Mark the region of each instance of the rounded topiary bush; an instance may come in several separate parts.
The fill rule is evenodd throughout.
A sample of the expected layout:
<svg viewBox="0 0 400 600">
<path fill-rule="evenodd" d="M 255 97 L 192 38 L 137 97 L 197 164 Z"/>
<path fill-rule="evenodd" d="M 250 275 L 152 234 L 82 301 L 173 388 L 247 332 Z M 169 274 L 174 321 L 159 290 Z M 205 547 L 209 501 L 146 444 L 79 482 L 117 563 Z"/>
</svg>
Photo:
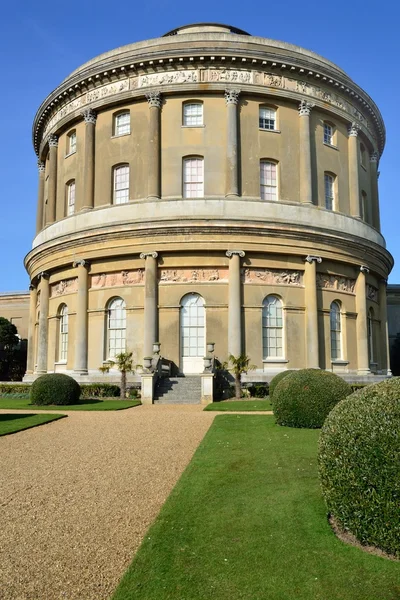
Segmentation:
<svg viewBox="0 0 400 600">
<path fill-rule="evenodd" d="M 351 532 L 361 544 L 374 546 L 400 558 L 400 376 L 368 387 L 354 393 L 338 404 L 327 418 L 321 431 L 319 446 L 319 472 L 323 493 L 329 512 L 343 530 Z"/>
<path fill-rule="evenodd" d="M 289 374 L 293 372 L 293 370 L 289 369 L 282 371 L 273 377 L 270 383 L 269 384 L 269 396 L 272 400 L 275 389 L 279 382 L 283 379 Z"/>
<path fill-rule="evenodd" d="M 290 372 L 284 379 L 279 382 L 275 389 L 273 397 L 273 408 L 277 423 L 284 426 L 310 428 L 321 428 L 328 414 L 337 403 L 351 393 L 351 387 L 340 377 L 330 372 L 316 369 L 304 369 Z"/>
<path fill-rule="evenodd" d="M 32 404 L 37 405 L 69 405 L 78 403 L 81 391 L 78 383 L 70 376 L 63 374 L 49 374 L 41 376 L 33 382 L 31 387 L 30 398 Z"/>
</svg>

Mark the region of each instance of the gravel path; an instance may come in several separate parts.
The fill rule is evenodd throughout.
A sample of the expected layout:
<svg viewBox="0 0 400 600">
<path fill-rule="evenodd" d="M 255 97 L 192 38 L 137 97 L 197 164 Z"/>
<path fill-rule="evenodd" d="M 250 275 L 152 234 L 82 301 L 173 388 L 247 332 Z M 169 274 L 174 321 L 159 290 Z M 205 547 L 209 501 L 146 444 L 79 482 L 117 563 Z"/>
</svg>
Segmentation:
<svg viewBox="0 0 400 600">
<path fill-rule="evenodd" d="M 0 541 L 0 600 L 108 600 L 138 547 L 148 527 L 154 519 L 218 412 L 202 412 L 202 406 L 165 406 L 144 406 L 117 412 L 70 412 L 68 418 L 9 436 L 0 437 L 0 502 L 1 512 Z"/>
</svg>

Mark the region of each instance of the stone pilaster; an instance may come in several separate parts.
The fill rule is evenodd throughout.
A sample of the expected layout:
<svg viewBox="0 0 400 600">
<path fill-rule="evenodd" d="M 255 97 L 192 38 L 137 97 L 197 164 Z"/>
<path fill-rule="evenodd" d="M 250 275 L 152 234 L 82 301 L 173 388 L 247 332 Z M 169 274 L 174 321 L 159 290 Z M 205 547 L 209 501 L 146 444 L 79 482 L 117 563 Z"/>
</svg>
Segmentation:
<svg viewBox="0 0 400 600">
<path fill-rule="evenodd" d="M 77 268 L 78 282 L 75 329 L 75 357 L 74 372 L 81 375 L 87 374 L 88 370 L 88 282 L 88 273 L 89 263 L 84 260 L 78 260 L 73 263 L 73 267 Z"/>
<path fill-rule="evenodd" d="M 58 151 L 58 137 L 55 135 L 50 135 L 48 140 L 49 146 L 49 168 L 48 191 L 48 202 L 46 210 L 46 218 L 45 216 L 46 225 L 53 223 L 56 219 L 56 210 L 57 188 L 57 173 Z"/>
<path fill-rule="evenodd" d="M 380 232 L 380 216 L 379 203 L 378 180 L 378 165 L 379 155 L 377 152 L 373 152 L 370 157 L 370 166 L 371 188 L 371 196 L 372 218 L 372 225 Z"/>
<path fill-rule="evenodd" d="M 393 375 L 390 368 L 390 359 L 389 336 L 388 329 L 387 306 L 387 284 L 386 280 L 381 280 L 379 284 L 379 296 L 380 318 L 380 323 L 381 333 L 380 337 L 381 343 L 381 351 L 382 363 L 381 367 L 382 371 L 389 376 Z"/>
<path fill-rule="evenodd" d="M 318 316 L 317 286 L 316 283 L 316 265 L 322 263 L 322 257 L 309 255 L 305 260 L 304 282 L 305 288 L 305 330 L 306 352 L 306 368 L 319 368 L 319 339 Z"/>
<path fill-rule="evenodd" d="M 48 348 L 48 325 L 49 303 L 49 274 L 44 272 L 39 274 L 40 286 L 40 301 L 38 333 L 37 356 L 37 374 L 43 374 L 47 372 Z"/>
<path fill-rule="evenodd" d="M 160 133 L 161 125 L 161 94 L 157 91 L 153 91 L 146 95 L 149 106 L 149 131 L 148 181 L 148 198 L 155 198 L 157 199 L 161 197 L 161 137 Z"/>
<path fill-rule="evenodd" d="M 95 111 L 90 108 L 87 108 L 81 112 L 85 122 L 85 134 L 84 157 L 84 167 L 83 172 L 84 176 L 83 187 L 83 195 L 82 202 L 79 202 L 78 208 L 85 209 L 92 209 L 94 206 L 94 192 L 95 170 L 95 132 L 97 116 Z"/>
<path fill-rule="evenodd" d="M 241 303 L 241 287 L 240 258 L 244 258 L 245 252 L 241 250 L 228 250 L 225 255 L 230 259 L 229 264 L 229 288 L 228 321 L 228 353 L 236 357 L 242 354 L 242 326 Z"/>
<path fill-rule="evenodd" d="M 45 165 L 42 161 L 38 161 L 38 169 L 39 173 L 38 188 L 37 207 L 36 230 L 36 235 L 42 230 L 44 223 L 43 224 L 44 206 L 44 197 L 45 175 Z"/>
<path fill-rule="evenodd" d="M 153 344 L 157 341 L 158 333 L 158 292 L 157 269 L 157 262 L 158 252 L 140 253 L 140 258 L 145 260 L 145 286 L 144 309 L 144 332 L 143 357 L 149 357 L 153 355 Z"/>
<path fill-rule="evenodd" d="M 299 120 L 300 160 L 300 199 L 302 203 L 312 204 L 313 200 L 312 195 L 312 180 L 311 157 L 310 112 L 315 105 L 304 100 L 302 100 L 299 106 Z"/>
<path fill-rule="evenodd" d="M 226 170 L 226 196 L 239 196 L 239 186 L 238 143 L 238 106 L 240 90 L 234 89 L 227 89 L 225 92 L 225 97 L 227 108 L 227 148 L 226 153 L 227 157 Z"/>
<path fill-rule="evenodd" d="M 26 374 L 31 374 L 34 372 L 35 358 L 35 346 L 34 342 L 35 332 L 36 317 L 37 297 L 37 287 L 32 284 L 29 287 L 30 294 L 29 313 L 28 333 L 27 346 L 27 369 Z"/>
<path fill-rule="evenodd" d="M 370 371 L 368 345 L 367 306 L 366 276 L 369 272 L 369 268 L 361 265 L 356 284 L 356 308 L 357 316 L 356 327 L 357 347 L 358 369 L 358 373 L 362 375 L 369 374 Z"/>
<path fill-rule="evenodd" d="M 360 128 L 356 123 L 352 123 L 348 129 L 349 137 L 348 151 L 349 161 L 349 188 L 350 210 L 350 215 L 361 219 L 360 195 L 359 184 L 359 154 L 357 138 L 358 138 L 358 132 Z"/>
</svg>

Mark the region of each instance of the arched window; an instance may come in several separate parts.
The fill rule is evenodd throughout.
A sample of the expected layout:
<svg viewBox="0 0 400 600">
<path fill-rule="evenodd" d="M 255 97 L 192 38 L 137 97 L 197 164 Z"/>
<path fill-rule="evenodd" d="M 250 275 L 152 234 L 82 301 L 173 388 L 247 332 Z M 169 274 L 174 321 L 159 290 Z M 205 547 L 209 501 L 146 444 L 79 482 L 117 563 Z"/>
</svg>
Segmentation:
<svg viewBox="0 0 400 600">
<path fill-rule="evenodd" d="M 331 351 L 331 359 L 336 360 L 341 359 L 342 355 L 341 354 L 341 310 L 340 306 L 338 302 L 335 301 L 331 303 L 330 310 L 330 329 Z"/>
<path fill-rule="evenodd" d="M 67 183 L 67 216 L 73 215 L 75 212 L 75 180 L 73 180 Z"/>
<path fill-rule="evenodd" d="M 59 358 L 58 356 L 59 362 L 67 362 L 68 350 L 68 308 L 64 303 L 59 310 Z"/>
<path fill-rule="evenodd" d="M 203 102 L 197 102 L 191 101 L 183 103 L 183 126 L 192 127 L 197 127 L 203 125 Z"/>
<path fill-rule="evenodd" d="M 129 202 L 129 164 L 114 167 L 113 172 L 113 204 L 121 204 Z"/>
<path fill-rule="evenodd" d="M 180 321 L 181 339 L 181 365 L 183 372 L 191 373 L 202 372 L 204 367 L 203 361 L 205 354 L 205 312 L 204 299 L 198 293 L 189 293 L 184 296 L 181 301 Z"/>
<path fill-rule="evenodd" d="M 264 359 L 273 358 L 283 358 L 283 311 L 282 302 L 278 297 L 270 295 L 266 297 L 263 302 L 262 317 L 263 345 L 263 355 Z"/>
<path fill-rule="evenodd" d="M 68 134 L 67 141 L 67 155 L 72 154 L 76 152 L 76 146 L 77 142 L 76 131 L 74 130 Z"/>
<path fill-rule="evenodd" d="M 273 131 L 276 130 L 276 111 L 274 108 L 265 106 L 259 106 L 259 127 L 260 129 Z"/>
<path fill-rule="evenodd" d="M 109 302 L 107 312 L 107 358 L 114 359 L 116 355 L 126 350 L 126 308 L 125 301 L 121 298 L 114 298 Z"/>
<path fill-rule="evenodd" d="M 266 200 L 271 200 L 275 201 L 278 197 L 277 186 L 278 185 L 277 178 L 277 164 L 273 162 L 266 160 L 260 160 L 260 195 L 261 199 Z"/>
<path fill-rule="evenodd" d="M 335 210 L 336 205 L 335 192 L 335 182 L 336 178 L 333 174 L 325 172 L 324 175 L 325 200 L 325 208 L 329 210 Z"/>
<path fill-rule="evenodd" d="M 374 313 L 372 308 L 371 307 L 368 313 L 367 325 L 368 331 L 368 344 L 369 362 L 370 364 L 375 362 L 374 358 L 374 346 L 373 325 Z"/>
<path fill-rule="evenodd" d="M 126 135 L 130 134 L 130 111 L 125 111 L 115 114 L 114 117 L 113 135 L 116 136 Z"/>
<path fill-rule="evenodd" d="M 203 157 L 188 157 L 183 159 L 183 198 L 204 197 L 204 161 Z"/>
<path fill-rule="evenodd" d="M 330 123 L 328 122 L 324 122 L 323 125 L 323 140 L 325 144 L 330 145 L 334 145 L 334 138 L 335 130 L 334 126 Z"/>
</svg>

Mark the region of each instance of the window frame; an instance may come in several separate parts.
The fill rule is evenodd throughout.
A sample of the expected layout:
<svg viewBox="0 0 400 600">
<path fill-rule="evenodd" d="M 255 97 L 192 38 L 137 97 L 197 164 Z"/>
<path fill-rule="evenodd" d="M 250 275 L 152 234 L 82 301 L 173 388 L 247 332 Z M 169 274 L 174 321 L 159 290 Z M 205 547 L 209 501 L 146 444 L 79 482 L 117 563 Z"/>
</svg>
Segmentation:
<svg viewBox="0 0 400 600">
<path fill-rule="evenodd" d="M 367 168 L 367 160 L 366 162 L 367 155 L 367 151 L 365 145 L 362 143 L 364 142 L 360 142 L 359 148 L 360 162 L 361 167 L 366 170 Z"/>
<path fill-rule="evenodd" d="M 342 361 L 343 359 L 343 351 L 342 328 L 342 312 L 341 303 L 337 300 L 331 301 L 330 308 L 330 354 L 331 362 Z M 333 322 L 333 316 L 335 316 L 335 322 Z M 338 355 L 334 357 L 334 353 Z"/>
<path fill-rule="evenodd" d="M 324 208 L 329 211 L 336 212 L 338 204 L 337 199 L 337 177 L 333 172 L 324 171 Z M 332 192 L 331 196 L 327 196 L 327 185 L 328 177 L 331 184 L 331 192 Z M 328 197 L 331 201 L 332 205 L 330 208 L 327 204 Z"/>
<path fill-rule="evenodd" d="M 120 205 L 129 203 L 130 199 L 130 167 L 129 163 L 121 163 L 112 167 L 112 205 Z M 127 169 L 127 173 L 124 177 L 127 186 L 118 188 L 117 185 L 118 172 L 121 171 L 121 175 L 123 169 Z M 126 201 L 115 201 L 120 198 L 126 198 Z M 118 195 L 119 192 L 127 192 L 126 195 L 122 194 Z"/>
<path fill-rule="evenodd" d="M 337 130 L 335 125 L 332 122 L 323 120 L 323 144 L 329 147 L 337 148 L 336 138 L 336 134 Z M 326 134 L 326 128 L 329 127 L 331 131 L 329 138 Z"/>
<path fill-rule="evenodd" d="M 112 137 L 120 137 L 131 134 L 131 116 L 129 108 L 128 110 L 122 110 L 113 114 L 113 122 Z M 123 116 L 128 116 L 127 131 L 119 131 L 119 128 L 126 127 L 126 124 L 119 125 L 118 120 Z"/>
<path fill-rule="evenodd" d="M 58 317 L 59 321 L 58 326 L 58 363 L 66 364 L 68 360 L 68 352 L 69 318 L 68 307 L 65 303 L 59 306 Z"/>
<path fill-rule="evenodd" d="M 204 102 L 197 100 L 187 100 L 182 103 L 182 127 L 193 128 L 200 127 L 204 127 Z M 184 113 L 186 109 L 192 106 L 197 106 L 201 107 L 201 115 L 188 115 Z M 191 117 L 195 118 L 199 118 L 199 122 L 193 123 L 191 124 L 187 122 L 187 119 L 190 119 Z"/>
<path fill-rule="evenodd" d="M 375 364 L 375 354 L 374 331 L 374 325 L 373 327 L 374 319 L 374 311 L 371 306 L 368 311 L 367 320 L 367 328 L 368 350 L 368 356 L 369 364 Z"/>
<path fill-rule="evenodd" d="M 66 184 L 66 216 L 71 216 L 75 214 L 76 210 L 76 179 L 71 179 Z M 74 200 L 71 203 L 71 197 Z"/>
<path fill-rule="evenodd" d="M 285 342 L 285 331 L 284 308 L 284 304 L 282 298 L 276 294 L 268 294 L 264 299 L 262 305 L 262 349 L 263 361 L 271 362 L 278 361 L 280 362 L 285 360 L 286 351 Z M 272 303 L 269 299 L 279 303 L 280 315 L 275 316 L 267 314 L 268 308 Z M 280 340 L 280 346 L 275 345 L 275 352 L 280 347 L 280 354 L 275 354 L 275 356 L 267 353 L 270 351 L 270 345 L 271 339 Z M 280 319 L 281 325 L 268 325 L 264 323 L 269 319 Z M 275 338 L 271 338 L 270 332 L 275 331 Z M 276 334 L 280 332 L 280 336 Z"/>
<path fill-rule="evenodd" d="M 264 131 L 268 131 L 277 132 L 279 131 L 278 124 L 278 111 L 276 107 L 269 105 L 261 104 L 260 106 L 259 104 L 258 118 L 259 130 Z M 269 118 L 261 117 L 261 111 L 263 110 L 270 111 L 274 113 L 273 119 Z M 262 120 L 267 121 L 273 121 L 273 127 L 267 126 L 262 126 Z"/>
<path fill-rule="evenodd" d="M 76 129 L 71 130 L 67 135 L 67 150 L 66 157 L 76 153 L 77 149 L 77 138 Z M 72 145 L 72 140 L 74 140 L 74 142 Z"/>
<path fill-rule="evenodd" d="M 260 199 L 266 201 L 270 201 L 275 202 L 279 201 L 279 162 L 273 159 L 267 158 L 261 158 L 259 166 L 259 177 L 260 195 Z M 262 165 L 270 165 L 275 167 L 275 185 L 266 183 L 262 184 Z M 270 198 L 264 197 L 262 192 L 268 188 L 275 190 L 275 198 Z M 273 181 L 273 179 L 270 180 Z"/>
<path fill-rule="evenodd" d="M 126 333 L 127 329 L 126 308 L 126 302 L 122 297 L 117 296 L 109 299 L 107 304 L 105 313 L 106 341 L 105 347 L 106 361 L 114 360 L 117 354 L 121 352 L 126 352 Z M 121 322 L 123 326 L 112 326 L 112 321 Z M 114 346 L 114 350 L 112 350 L 112 346 Z"/>
<path fill-rule="evenodd" d="M 182 198 L 186 199 L 195 198 L 204 198 L 205 177 L 204 160 L 204 156 L 198 155 L 190 155 L 182 157 Z M 201 181 L 192 181 L 186 180 L 187 174 L 186 166 L 190 161 L 198 161 L 201 165 Z M 198 185 L 202 186 L 199 191 L 202 193 L 188 194 L 188 187 L 190 184 Z"/>
</svg>

